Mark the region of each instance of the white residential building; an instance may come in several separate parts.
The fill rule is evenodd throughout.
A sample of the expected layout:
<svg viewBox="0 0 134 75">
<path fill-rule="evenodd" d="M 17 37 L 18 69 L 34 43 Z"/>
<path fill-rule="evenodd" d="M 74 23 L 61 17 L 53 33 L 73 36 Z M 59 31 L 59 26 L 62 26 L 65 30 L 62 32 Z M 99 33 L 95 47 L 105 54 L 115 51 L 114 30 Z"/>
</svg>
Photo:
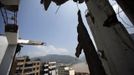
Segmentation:
<svg viewBox="0 0 134 75">
<path fill-rule="evenodd" d="M 75 70 L 74 70 L 71 68 L 67 66 L 61 65 L 63 66 L 59 66 L 58 69 L 58 75 L 75 75 Z"/>
</svg>

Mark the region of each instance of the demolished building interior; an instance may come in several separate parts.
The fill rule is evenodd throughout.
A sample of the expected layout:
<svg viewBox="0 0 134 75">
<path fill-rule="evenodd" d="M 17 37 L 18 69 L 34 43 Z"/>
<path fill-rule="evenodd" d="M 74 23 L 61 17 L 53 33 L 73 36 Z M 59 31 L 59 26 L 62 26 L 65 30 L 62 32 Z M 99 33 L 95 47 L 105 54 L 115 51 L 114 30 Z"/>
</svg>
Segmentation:
<svg viewBox="0 0 134 75">
<path fill-rule="evenodd" d="M 81 17 L 81 11 L 79 10 L 77 14 L 78 16 L 78 24 L 77 28 L 78 36 L 78 42 L 79 42 L 76 48 L 76 57 L 79 57 L 81 53 L 82 49 L 83 50 L 85 55 L 88 66 L 90 71 L 90 75 L 134 75 L 134 42 L 127 31 L 123 24 L 117 19 L 116 14 L 109 2 L 108 0 L 72 0 L 75 2 L 79 4 L 85 2 L 89 11 L 85 16 L 85 18 L 86 18 L 93 35 L 97 47 L 97 51 L 85 27 Z M 8 75 L 13 62 L 14 57 L 10 58 L 11 56 L 15 56 L 15 55 L 18 51 L 18 46 L 22 47 L 17 43 L 18 35 L 18 29 L 17 20 L 18 19 L 14 18 L 14 24 L 9 26 L 8 21 L 6 18 L 3 18 L 6 26 L 5 30 L 7 39 L 8 39 L 8 46 L 6 50 L 9 50 L 5 52 L 5 56 L 3 56 L 3 59 L 1 63 L 0 64 L 0 74 L 4 75 Z M 134 6 L 133 8 L 134 1 L 130 1 L 124 0 L 125 1 L 120 0 L 116 0 L 133 24 L 134 24 Z M 7 2 L 5 2 L 9 0 L 5 0 L 5 1 L 0 0 L 0 9 L 8 10 L 14 13 L 14 17 L 16 17 L 18 9 L 19 4 L 13 5 Z M 60 6 L 70 0 L 41 0 L 40 3 L 44 5 L 44 10 L 46 11 L 48 10 L 51 3 L 52 2 L 56 3 L 57 6 Z M 12 46 L 13 50 L 9 52 Z M 8 65 L 4 64 L 7 62 L 8 59 Z M 17 2 L 18 2 L 18 0 L 14 0 Z M 11 36 L 13 36 L 12 39 L 11 38 L 10 40 Z M 3 66 L 5 67 L 3 70 Z"/>
</svg>

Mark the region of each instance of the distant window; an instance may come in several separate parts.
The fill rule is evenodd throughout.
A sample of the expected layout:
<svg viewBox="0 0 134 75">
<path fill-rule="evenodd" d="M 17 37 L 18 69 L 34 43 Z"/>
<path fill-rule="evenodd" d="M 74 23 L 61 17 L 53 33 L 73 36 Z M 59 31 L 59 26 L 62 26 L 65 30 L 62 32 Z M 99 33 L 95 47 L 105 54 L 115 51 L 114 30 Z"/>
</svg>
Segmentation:
<svg viewBox="0 0 134 75">
<path fill-rule="evenodd" d="M 35 74 L 38 75 L 38 73 Z"/>
</svg>

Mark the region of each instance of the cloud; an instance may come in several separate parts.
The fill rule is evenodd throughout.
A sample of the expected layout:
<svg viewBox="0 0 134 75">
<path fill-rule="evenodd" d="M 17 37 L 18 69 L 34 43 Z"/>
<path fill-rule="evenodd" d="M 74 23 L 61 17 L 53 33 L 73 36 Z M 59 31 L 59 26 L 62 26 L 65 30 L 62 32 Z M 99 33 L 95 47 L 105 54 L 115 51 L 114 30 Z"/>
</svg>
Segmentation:
<svg viewBox="0 0 134 75">
<path fill-rule="evenodd" d="M 69 55 L 69 50 L 68 50 L 64 48 L 60 48 L 56 47 L 53 45 L 50 45 L 46 46 L 34 46 L 29 50 L 25 52 L 26 51 L 22 52 L 21 53 L 20 55 L 22 55 L 20 56 L 27 55 L 31 57 L 44 56 L 48 54 L 56 54 L 65 55 Z"/>
<path fill-rule="evenodd" d="M 37 50 L 42 50 L 46 52 L 46 54 L 67 54 L 68 52 L 68 50 L 64 48 L 58 48 L 52 45 L 48 45 L 50 46 L 35 46 L 35 48 L 39 49 Z"/>
</svg>

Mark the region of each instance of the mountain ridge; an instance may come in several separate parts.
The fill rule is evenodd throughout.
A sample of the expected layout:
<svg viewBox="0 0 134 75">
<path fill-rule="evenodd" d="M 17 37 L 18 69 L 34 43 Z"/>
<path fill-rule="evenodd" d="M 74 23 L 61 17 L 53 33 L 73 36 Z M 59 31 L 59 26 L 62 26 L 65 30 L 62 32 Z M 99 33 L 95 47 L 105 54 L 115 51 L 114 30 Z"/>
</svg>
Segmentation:
<svg viewBox="0 0 134 75">
<path fill-rule="evenodd" d="M 79 59 L 72 56 L 66 55 L 61 55 L 53 54 L 49 54 L 49 55 L 37 57 L 31 58 L 33 60 L 40 60 L 42 62 L 54 62 L 55 60 L 56 63 L 69 64 L 75 64 L 83 61 Z"/>
</svg>

